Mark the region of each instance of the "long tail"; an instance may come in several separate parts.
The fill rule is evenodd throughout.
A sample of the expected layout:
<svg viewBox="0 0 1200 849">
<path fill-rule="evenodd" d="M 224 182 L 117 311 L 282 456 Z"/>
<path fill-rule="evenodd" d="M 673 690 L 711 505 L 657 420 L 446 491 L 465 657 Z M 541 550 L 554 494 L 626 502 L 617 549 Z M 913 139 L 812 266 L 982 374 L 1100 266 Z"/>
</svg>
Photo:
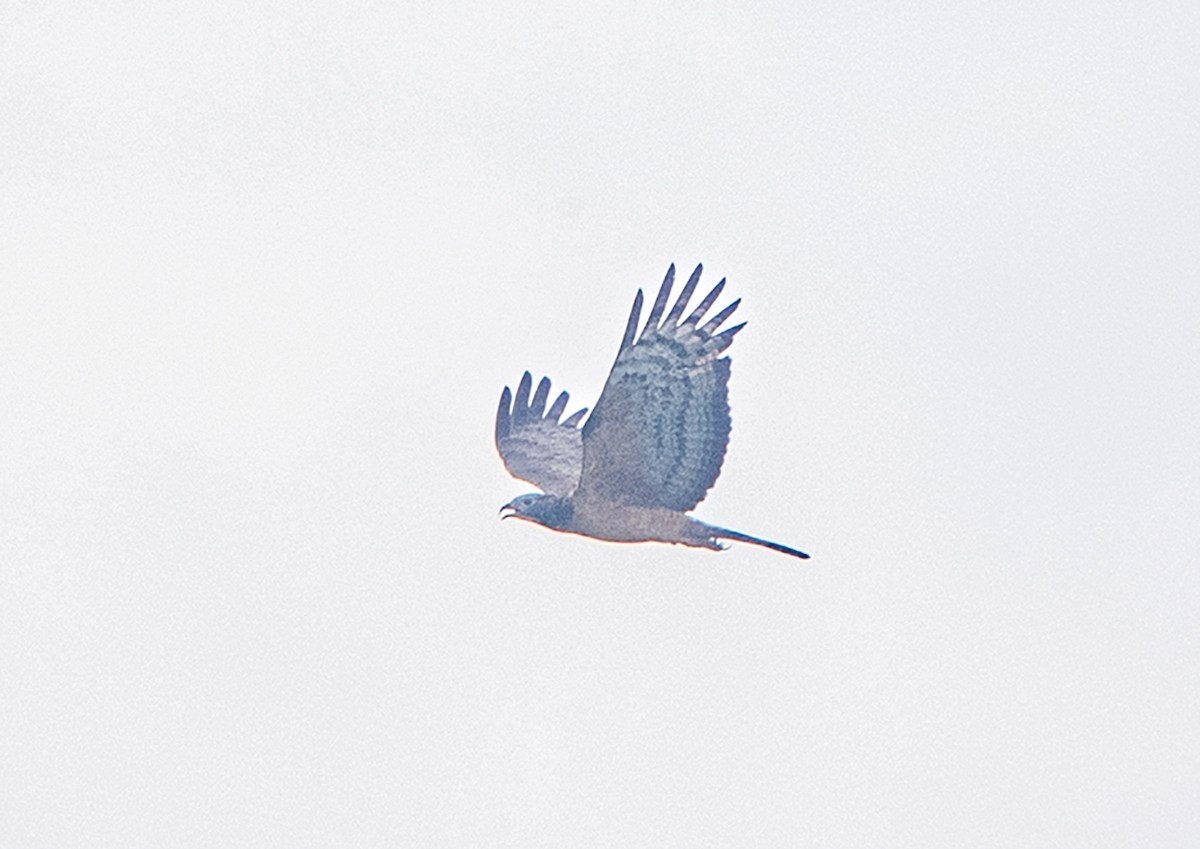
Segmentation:
<svg viewBox="0 0 1200 849">
<path fill-rule="evenodd" d="M 781 544 L 752 536 L 728 529 L 710 525 L 708 528 L 713 537 L 720 539 L 726 539 L 754 544 L 782 553 L 803 559 L 810 559 L 808 554 Z"/>
</svg>

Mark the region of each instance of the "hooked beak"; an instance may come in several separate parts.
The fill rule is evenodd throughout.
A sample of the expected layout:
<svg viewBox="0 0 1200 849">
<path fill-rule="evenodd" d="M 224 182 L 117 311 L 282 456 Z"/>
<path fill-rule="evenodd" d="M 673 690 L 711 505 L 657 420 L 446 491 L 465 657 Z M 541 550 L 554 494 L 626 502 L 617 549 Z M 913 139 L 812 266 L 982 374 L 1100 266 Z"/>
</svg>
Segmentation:
<svg viewBox="0 0 1200 849">
<path fill-rule="evenodd" d="M 510 502 L 501 507 L 499 511 L 499 517 L 501 520 L 513 517 L 517 512 Z"/>
</svg>

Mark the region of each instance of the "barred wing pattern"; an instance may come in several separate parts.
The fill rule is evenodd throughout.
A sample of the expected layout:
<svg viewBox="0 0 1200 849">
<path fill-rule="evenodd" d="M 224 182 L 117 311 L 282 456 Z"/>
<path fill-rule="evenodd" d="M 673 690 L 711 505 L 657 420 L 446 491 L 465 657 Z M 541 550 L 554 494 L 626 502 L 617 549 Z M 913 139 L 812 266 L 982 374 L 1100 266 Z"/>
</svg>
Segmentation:
<svg viewBox="0 0 1200 849">
<path fill-rule="evenodd" d="M 730 365 L 729 357 L 719 357 L 745 323 L 717 332 L 741 301 L 735 301 L 703 325 L 699 324 L 725 287 L 723 278 L 688 316 L 680 320 L 703 270 L 698 264 L 667 316 L 663 317 L 671 292 L 676 268 L 670 266 L 639 338 L 635 338 L 643 300 L 642 291 L 637 292 L 619 352 L 601 395 L 582 432 L 582 469 L 575 501 L 592 501 L 689 511 L 701 501 L 720 473 L 731 425 L 727 394 Z"/>
<path fill-rule="evenodd" d="M 585 407 L 559 422 L 569 400 L 569 393 L 562 391 L 547 412 L 546 406 L 551 386 L 549 379 L 543 376 L 531 400 L 532 376 L 526 370 L 518 386 L 515 399 L 507 385 L 501 395 L 495 425 L 495 442 L 505 466 L 514 477 L 532 483 L 548 493 L 566 495 L 575 490 L 579 480 L 583 454 L 581 436 L 578 424 L 587 412 Z"/>
</svg>

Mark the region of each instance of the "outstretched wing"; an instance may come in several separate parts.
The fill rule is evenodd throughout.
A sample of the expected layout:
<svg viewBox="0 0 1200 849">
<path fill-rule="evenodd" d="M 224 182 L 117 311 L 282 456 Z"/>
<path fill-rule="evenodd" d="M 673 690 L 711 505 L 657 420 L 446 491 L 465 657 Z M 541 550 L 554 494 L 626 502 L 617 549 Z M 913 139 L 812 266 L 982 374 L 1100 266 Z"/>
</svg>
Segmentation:
<svg viewBox="0 0 1200 849">
<path fill-rule="evenodd" d="M 698 504 L 718 477 L 727 445 L 731 423 L 727 397 L 730 359 L 720 357 L 744 323 L 718 333 L 719 326 L 732 314 L 741 301 L 735 301 L 703 325 L 699 324 L 726 284 L 723 278 L 689 316 L 680 320 L 700 277 L 702 266 L 696 267 L 669 313 L 663 318 L 674 278 L 674 265 L 670 266 L 639 339 L 635 339 L 643 298 L 641 290 L 636 296 L 617 358 L 596 407 L 583 428 L 583 468 L 576 498 L 688 511 Z"/>
<path fill-rule="evenodd" d="M 550 380 L 544 376 L 530 400 L 532 376 L 527 370 L 520 381 L 515 398 L 506 385 L 500 399 L 495 426 L 495 440 L 498 451 L 508 471 L 515 477 L 532 483 L 548 493 L 567 496 L 575 489 L 579 480 L 582 461 L 581 433 L 578 424 L 587 411 L 586 407 L 559 422 L 568 402 L 570 394 L 562 392 L 547 412 L 546 405 L 550 390 Z"/>
</svg>

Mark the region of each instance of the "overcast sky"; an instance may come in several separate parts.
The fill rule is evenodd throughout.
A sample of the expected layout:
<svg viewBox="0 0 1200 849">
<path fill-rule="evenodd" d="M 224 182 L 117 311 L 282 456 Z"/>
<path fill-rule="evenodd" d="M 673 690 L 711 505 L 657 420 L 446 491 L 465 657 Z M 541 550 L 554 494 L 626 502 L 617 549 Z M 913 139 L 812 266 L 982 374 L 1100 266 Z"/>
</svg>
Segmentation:
<svg viewBox="0 0 1200 849">
<path fill-rule="evenodd" d="M 1197 846 L 1200 836 L 1200 11 L 1195 2 L 928 5 L 905 14 L 890 4 L 463 5 L 408 12 L 392 4 L 38 5 L 0 10 L 0 845 L 13 846 Z M 491 444 L 496 398 L 528 368 L 590 407 L 606 378 L 635 292 L 702 261 L 750 323 L 731 350 L 733 434 L 721 477 L 696 516 L 812 552 L 806 563 L 743 544 L 724 552 L 595 542 L 497 518 L 499 505 L 530 487 L 508 477 Z"/>
</svg>

